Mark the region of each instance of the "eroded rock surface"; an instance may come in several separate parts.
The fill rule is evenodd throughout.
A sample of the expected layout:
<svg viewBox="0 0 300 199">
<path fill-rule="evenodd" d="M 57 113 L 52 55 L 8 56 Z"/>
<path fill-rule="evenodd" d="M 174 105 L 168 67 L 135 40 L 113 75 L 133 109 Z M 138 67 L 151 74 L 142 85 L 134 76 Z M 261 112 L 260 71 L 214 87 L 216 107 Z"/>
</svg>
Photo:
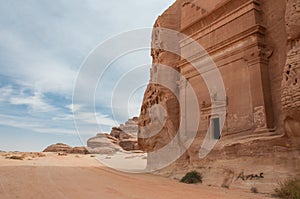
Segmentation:
<svg viewBox="0 0 300 199">
<path fill-rule="evenodd" d="M 87 149 L 85 148 L 87 147 L 72 147 L 68 145 L 61 143 L 56 143 L 58 144 L 54 144 L 49 146 L 45 149 L 44 150 L 43 152 L 59 152 L 75 154 L 87 154 L 89 153 Z"/>
<path fill-rule="evenodd" d="M 175 66 L 180 61 L 180 57 L 174 53 L 168 51 L 165 49 L 171 49 L 175 52 L 177 52 L 179 48 L 178 38 L 170 39 L 170 35 L 166 35 L 162 28 L 178 30 L 180 26 L 178 14 L 180 8 L 176 5 L 173 5 L 161 16 L 156 20 L 152 36 L 152 48 L 151 53 L 152 59 L 151 80 L 145 92 L 144 98 L 141 109 L 141 113 L 139 119 L 139 146 L 146 151 L 154 151 L 159 149 L 169 143 L 177 132 L 179 127 L 179 104 L 175 94 L 172 90 L 176 90 L 176 82 L 179 81 L 179 77 L 169 73 L 164 68 L 164 66 L 172 67 L 173 70 L 178 71 L 178 70 Z M 174 83 L 169 89 L 163 82 L 172 82 Z M 157 132 L 152 136 L 149 132 Z"/>
<path fill-rule="evenodd" d="M 110 133 L 111 134 L 100 133 L 98 134 L 94 137 L 90 138 L 87 142 L 88 149 L 91 153 L 100 154 L 113 154 L 121 150 L 130 151 L 139 150 L 138 144 L 137 141 L 138 123 L 138 119 L 139 118 L 135 117 L 131 119 L 130 119 L 124 124 L 122 124 L 118 127 L 113 127 Z"/>
<path fill-rule="evenodd" d="M 73 147 L 70 153 L 75 154 L 89 154 L 89 152 L 86 147 L 80 146 L 82 147 Z"/>
<path fill-rule="evenodd" d="M 178 0 L 156 20 L 153 31 L 151 54 L 153 58 L 149 84 L 145 92 L 139 120 L 139 128 L 138 141 L 140 148 L 151 153 L 160 152 L 172 141 L 176 134 L 180 125 L 183 125 L 184 132 L 187 136 L 196 131 L 196 136 L 191 144 L 180 157 L 174 157 L 174 162 L 164 169 L 158 171 L 159 174 L 173 177 L 193 169 L 201 171 L 205 175 L 203 180 L 210 184 L 241 187 L 246 187 L 250 185 L 249 181 L 255 183 L 261 190 L 270 192 L 277 182 L 293 175 L 300 175 L 299 137 L 300 127 L 299 102 L 299 77 L 300 71 L 299 44 L 300 0 L 279 0 L 275 2 L 264 0 L 214 0 L 209 2 L 201 0 Z M 209 70 L 205 70 L 207 65 L 203 64 L 201 72 L 197 71 L 191 64 L 190 60 L 200 63 L 204 60 L 203 51 L 194 48 L 189 39 L 196 41 L 203 47 L 214 62 L 222 77 L 226 94 L 225 99 L 221 99 L 215 84 L 207 85 L 206 78 L 215 78 Z M 196 119 L 185 107 L 190 103 L 190 92 L 186 84 L 189 83 L 196 94 L 200 111 L 199 128 L 190 133 L 188 127 L 179 122 Z M 189 61 L 180 56 L 164 50 L 169 44 L 169 38 L 158 27 L 171 29 L 187 35 L 190 39 L 177 38 L 173 39 L 172 47 L 180 54 L 190 59 Z M 206 139 L 218 142 L 205 158 L 199 157 L 200 149 Z M 264 178 L 241 180 L 236 178 L 243 172 L 250 176 L 255 176 L 264 173 Z M 161 65 L 165 65 L 179 72 L 180 77 L 167 74 Z M 225 122 L 221 119 L 222 114 L 217 111 L 221 108 L 226 108 Z M 159 158 L 153 159 L 148 154 L 148 164 L 161 161 Z M 171 89 L 166 88 L 159 82 L 168 82 Z M 223 121 L 225 126 L 219 126 Z"/>
<path fill-rule="evenodd" d="M 284 126 L 287 133 L 290 137 L 300 137 L 300 0 L 288 0 L 285 18 L 286 22 L 286 29 L 288 36 L 287 45 L 288 50 L 286 63 L 284 68 L 284 72 L 282 84 L 282 106 L 284 113 Z M 297 142 L 300 143 L 300 141 Z"/>
<path fill-rule="evenodd" d="M 88 139 L 87 143 L 88 151 L 93 154 L 113 154 L 120 150 L 120 147 L 117 146 L 119 145 L 112 143 L 116 140 L 110 139 L 112 138 L 107 135 L 108 134 L 98 133 L 96 136 L 89 139 Z"/>
<path fill-rule="evenodd" d="M 111 132 L 110 134 L 111 138 L 112 136 L 115 140 L 116 138 L 115 143 L 117 144 L 121 147 L 126 151 L 128 151 L 139 150 L 138 141 L 137 143 L 138 124 L 138 119 L 139 118 L 135 117 L 131 119 L 130 119 L 124 124 L 122 124 L 118 127 L 113 127 Z"/>
<path fill-rule="evenodd" d="M 61 143 L 56 143 L 58 144 L 54 144 L 49 146 L 45 149 L 44 150 L 43 152 L 64 152 L 68 153 L 72 151 L 72 147 L 68 145 Z"/>
</svg>

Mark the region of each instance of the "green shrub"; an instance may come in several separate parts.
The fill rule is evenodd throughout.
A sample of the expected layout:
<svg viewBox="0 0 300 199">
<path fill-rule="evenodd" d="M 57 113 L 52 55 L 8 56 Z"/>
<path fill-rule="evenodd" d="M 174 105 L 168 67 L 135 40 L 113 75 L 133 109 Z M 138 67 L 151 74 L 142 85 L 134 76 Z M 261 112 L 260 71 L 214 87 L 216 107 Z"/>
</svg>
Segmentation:
<svg viewBox="0 0 300 199">
<path fill-rule="evenodd" d="M 279 183 L 279 188 L 276 188 L 275 191 L 277 197 L 285 199 L 300 199 L 300 178 L 296 179 L 291 179 L 286 181 L 282 183 Z"/>
<path fill-rule="evenodd" d="M 192 172 L 188 172 L 180 181 L 181 182 L 189 184 L 202 183 L 202 175 L 196 171 L 190 171 Z"/>
</svg>

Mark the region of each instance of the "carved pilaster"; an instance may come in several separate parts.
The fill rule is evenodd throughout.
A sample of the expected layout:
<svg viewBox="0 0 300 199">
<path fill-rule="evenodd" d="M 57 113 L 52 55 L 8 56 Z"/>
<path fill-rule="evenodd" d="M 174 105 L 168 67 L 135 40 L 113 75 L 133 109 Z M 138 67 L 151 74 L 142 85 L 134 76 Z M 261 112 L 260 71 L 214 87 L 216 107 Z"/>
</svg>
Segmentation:
<svg viewBox="0 0 300 199">
<path fill-rule="evenodd" d="M 181 130 L 184 132 L 186 132 L 186 100 L 186 94 L 187 80 L 182 75 L 179 80 L 179 81 L 176 82 L 178 86 L 179 90 L 179 95 L 180 106 L 181 113 L 180 111 L 181 125 Z"/>
<path fill-rule="evenodd" d="M 255 131 L 270 131 L 274 129 L 273 119 L 273 115 L 271 99 L 271 94 L 269 76 L 269 69 L 268 71 L 269 63 L 269 59 L 273 52 L 271 48 L 264 48 L 257 46 L 249 55 L 245 56 L 245 61 L 247 62 L 249 71 L 250 81 L 251 99 L 253 111 L 253 119 Z"/>
</svg>

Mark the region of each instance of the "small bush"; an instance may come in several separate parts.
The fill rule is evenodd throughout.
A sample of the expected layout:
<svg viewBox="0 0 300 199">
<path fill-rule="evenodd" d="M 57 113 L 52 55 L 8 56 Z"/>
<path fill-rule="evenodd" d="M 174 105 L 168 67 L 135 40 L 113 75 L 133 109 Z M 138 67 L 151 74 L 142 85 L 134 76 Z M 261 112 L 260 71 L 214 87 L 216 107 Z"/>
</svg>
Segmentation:
<svg viewBox="0 0 300 199">
<path fill-rule="evenodd" d="M 46 155 L 42 153 L 37 153 L 37 157 L 45 157 Z"/>
<path fill-rule="evenodd" d="M 249 190 L 253 193 L 258 193 L 258 189 L 255 187 L 253 187 Z"/>
<path fill-rule="evenodd" d="M 279 183 L 279 188 L 276 188 L 275 191 L 277 197 L 285 199 L 300 199 L 300 178 L 296 179 L 291 179 L 286 181 L 282 183 Z"/>
<path fill-rule="evenodd" d="M 221 187 L 224 188 L 229 189 L 229 185 L 225 184 L 222 184 Z"/>
<path fill-rule="evenodd" d="M 199 173 L 195 171 L 190 171 L 192 172 L 188 172 L 180 181 L 181 182 L 189 184 L 202 183 L 202 175 Z"/>
<path fill-rule="evenodd" d="M 17 156 L 13 155 L 13 156 L 6 157 L 6 159 L 20 160 L 23 160 L 24 158 L 24 156 Z"/>
</svg>

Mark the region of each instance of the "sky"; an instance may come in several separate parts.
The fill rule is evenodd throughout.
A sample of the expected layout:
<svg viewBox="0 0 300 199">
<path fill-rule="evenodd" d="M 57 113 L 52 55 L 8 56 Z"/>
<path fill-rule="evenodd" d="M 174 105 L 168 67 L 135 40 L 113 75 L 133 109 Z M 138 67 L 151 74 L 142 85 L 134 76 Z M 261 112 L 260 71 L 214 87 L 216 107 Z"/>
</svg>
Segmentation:
<svg viewBox="0 0 300 199">
<path fill-rule="evenodd" d="M 40 151 L 50 144 L 61 142 L 74 146 L 85 145 L 87 139 L 101 132 L 109 132 L 111 128 L 125 122 L 129 117 L 138 116 L 145 85 L 141 85 L 129 96 L 120 90 L 125 86 L 140 78 L 148 82 L 151 59 L 149 50 L 138 51 L 116 60 L 106 72 L 105 76 L 99 80 L 95 93 L 95 104 L 93 112 L 84 111 L 85 103 L 74 104 L 73 97 L 74 88 L 80 70 L 93 50 L 108 39 L 123 32 L 129 31 L 140 28 L 152 27 L 157 17 L 175 1 L 173 0 L 149 0 L 145 1 L 137 0 L 112 0 L 108 1 L 92 0 L 25 0 L 21 1 L 15 0 L 0 0 L 0 135 L 0 150 L 11 151 Z M 133 70 L 138 66 L 143 66 L 143 74 L 135 78 L 123 78 L 124 74 Z M 118 105 L 123 97 L 126 104 L 126 111 L 114 111 L 112 106 L 124 109 Z M 81 110 L 77 116 L 76 123 L 85 127 L 83 131 L 79 133 L 74 121 L 73 111 L 77 112 Z M 96 118 L 98 128 L 94 128 L 95 123 L 92 117 Z M 115 100 L 111 99 L 112 89 Z M 97 58 L 101 60 L 101 55 Z"/>
</svg>

